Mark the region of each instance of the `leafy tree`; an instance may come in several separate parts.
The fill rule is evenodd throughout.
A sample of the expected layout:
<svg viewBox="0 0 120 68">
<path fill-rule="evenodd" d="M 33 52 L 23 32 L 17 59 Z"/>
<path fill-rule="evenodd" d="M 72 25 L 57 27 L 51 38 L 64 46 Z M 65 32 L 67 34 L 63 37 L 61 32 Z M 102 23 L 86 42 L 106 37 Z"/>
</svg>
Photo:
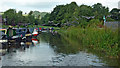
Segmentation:
<svg viewBox="0 0 120 68">
<path fill-rule="evenodd" d="M 71 22 L 73 18 L 72 16 L 75 11 L 75 9 L 79 6 L 75 3 L 77 2 L 71 2 L 70 4 L 64 5 L 60 5 L 56 6 L 52 12 L 51 12 L 49 20 L 54 22 L 55 23 L 62 23 Z"/>
<path fill-rule="evenodd" d="M 114 8 L 109 12 L 113 15 L 112 16 L 111 18 L 116 20 L 120 20 L 120 9 Z"/>
<path fill-rule="evenodd" d="M 50 15 L 48 12 L 40 21 L 41 26 L 43 24 L 48 24 L 49 19 Z"/>
<path fill-rule="evenodd" d="M 34 14 L 33 13 L 33 11 L 31 11 L 27 14 L 30 15 Z"/>
<path fill-rule="evenodd" d="M 22 11 L 18 11 L 17 18 L 18 16 L 17 21 L 19 23 L 23 23 L 23 19 L 24 17 L 22 15 L 23 12 Z"/>
<path fill-rule="evenodd" d="M 38 11 L 33 11 L 35 12 L 31 11 L 27 14 L 29 15 L 24 16 L 22 11 L 18 11 L 18 14 L 15 9 L 10 9 L 6 11 L 5 11 L 3 15 L 3 19 L 4 17 L 7 21 L 7 25 L 14 25 L 12 26 L 17 25 L 23 25 L 28 23 L 33 24 L 39 24 L 40 23 L 40 19 L 41 17 L 38 13 L 42 14 Z M 42 16 L 46 15 L 45 14 L 45 12 L 44 12 Z"/>
<path fill-rule="evenodd" d="M 104 6 L 100 3 L 96 3 L 98 4 L 95 4 L 91 7 L 93 7 L 94 16 L 96 16 L 96 18 L 102 20 L 103 16 L 105 16 L 109 15 L 109 8 Z"/>
<path fill-rule="evenodd" d="M 77 2 L 71 2 L 70 4 L 62 5 L 57 5 L 49 15 L 44 16 L 41 20 L 42 24 L 49 24 L 49 21 L 51 21 L 55 24 L 77 24 L 75 25 L 80 24 L 82 28 L 83 27 L 84 27 L 89 24 L 88 23 L 92 18 L 96 18 L 94 19 L 97 20 L 99 19 L 100 21 L 103 20 L 103 16 L 107 16 L 110 15 L 109 10 L 109 8 L 104 6 L 100 3 L 95 4 L 92 6 L 83 5 L 79 6 L 75 3 Z"/>
<path fill-rule="evenodd" d="M 16 14 L 16 10 L 15 9 L 11 9 L 7 10 L 5 13 L 4 11 L 3 18 L 6 18 L 7 22 L 7 24 L 11 24 L 12 22 L 12 25 L 16 24 L 16 18 L 17 18 Z"/>
<path fill-rule="evenodd" d="M 23 11 L 22 13 L 22 11 L 18 11 L 18 14 L 22 16 Z"/>
<path fill-rule="evenodd" d="M 78 15 L 81 16 L 93 16 L 92 9 L 92 7 L 85 5 L 81 5 L 78 10 Z"/>
</svg>

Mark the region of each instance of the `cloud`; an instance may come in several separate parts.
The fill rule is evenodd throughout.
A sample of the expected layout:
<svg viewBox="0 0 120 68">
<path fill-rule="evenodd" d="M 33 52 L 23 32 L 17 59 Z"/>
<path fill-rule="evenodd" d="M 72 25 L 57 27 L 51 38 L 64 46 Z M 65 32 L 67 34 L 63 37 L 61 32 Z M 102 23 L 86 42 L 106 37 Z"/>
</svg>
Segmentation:
<svg viewBox="0 0 120 68">
<path fill-rule="evenodd" d="M 110 9 L 115 8 L 119 7 L 118 6 L 118 1 L 120 0 L 1 0 L 0 3 L 0 12 L 3 11 L 5 11 L 9 9 L 9 8 L 13 8 L 19 10 L 21 10 L 25 12 L 29 12 L 31 10 L 45 11 L 49 12 L 53 10 L 53 8 L 57 5 L 70 3 L 70 2 L 74 1 L 79 5 L 83 4 L 90 5 L 90 6 L 94 4 L 99 2 L 100 3 L 101 3 L 105 6 L 109 7 Z"/>
<path fill-rule="evenodd" d="M 19 10 L 22 10 L 26 12 L 28 12 L 29 9 L 29 11 L 32 10 L 38 10 L 50 12 L 55 6 L 62 3 L 62 1 L 58 0 L 50 0 L 52 1 L 48 0 L 2 0 L 0 3 L 0 13 L 2 11 L 9 10 L 7 9 L 11 8 Z"/>
<path fill-rule="evenodd" d="M 79 6 L 80 5 L 83 4 L 90 5 L 90 6 L 96 3 L 102 3 L 102 5 L 110 8 L 110 9 L 115 8 L 119 7 L 118 6 L 118 1 L 120 0 L 75 0 Z"/>
<path fill-rule="evenodd" d="M 49 8 L 53 7 L 57 4 L 60 4 L 57 2 L 37 2 L 39 3 L 27 4 L 22 6 L 25 7 L 36 8 L 40 9 L 38 8 Z"/>
</svg>

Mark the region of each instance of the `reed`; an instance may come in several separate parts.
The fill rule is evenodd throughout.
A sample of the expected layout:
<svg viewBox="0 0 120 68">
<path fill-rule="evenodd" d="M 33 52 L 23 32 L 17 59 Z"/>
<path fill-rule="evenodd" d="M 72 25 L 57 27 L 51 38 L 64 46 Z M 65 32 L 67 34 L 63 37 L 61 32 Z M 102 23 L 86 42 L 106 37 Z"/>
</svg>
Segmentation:
<svg viewBox="0 0 120 68">
<path fill-rule="evenodd" d="M 114 31 L 109 28 L 100 28 L 86 27 L 85 29 L 80 27 L 81 26 L 73 27 L 73 26 L 66 29 L 59 31 L 59 33 L 65 37 L 69 38 L 69 40 L 73 40 L 77 39 L 78 40 L 76 41 L 84 46 L 86 46 L 92 49 L 101 51 L 102 52 L 106 54 L 104 55 L 111 57 L 111 58 L 116 57 L 118 58 L 120 53 L 120 45 L 118 43 L 118 29 L 115 29 Z M 79 47 L 81 47 L 80 45 Z"/>
</svg>

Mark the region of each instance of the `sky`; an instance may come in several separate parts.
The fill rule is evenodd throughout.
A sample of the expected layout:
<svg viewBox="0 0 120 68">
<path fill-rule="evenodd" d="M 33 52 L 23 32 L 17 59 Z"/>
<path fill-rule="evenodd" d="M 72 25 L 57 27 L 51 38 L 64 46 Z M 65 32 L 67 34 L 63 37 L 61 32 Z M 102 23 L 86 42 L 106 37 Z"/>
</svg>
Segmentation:
<svg viewBox="0 0 120 68">
<path fill-rule="evenodd" d="M 45 12 L 51 12 L 56 5 L 63 5 L 71 3 L 72 1 L 76 2 L 79 6 L 82 4 L 93 6 L 91 5 L 98 3 L 102 3 L 102 5 L 110 8 L 110 10 L 113 8 L 118 8 L 118 3 L 120 0 L 0 0 L 0 12 L 3 12 L 11 8 L 12 9 L 16 9 L 18 12 L 20 10 L 24 12 L 25 13 L 27 13 L 32 10 L 33 11 L 37 10 L 35 11 Z"/>
</svg>

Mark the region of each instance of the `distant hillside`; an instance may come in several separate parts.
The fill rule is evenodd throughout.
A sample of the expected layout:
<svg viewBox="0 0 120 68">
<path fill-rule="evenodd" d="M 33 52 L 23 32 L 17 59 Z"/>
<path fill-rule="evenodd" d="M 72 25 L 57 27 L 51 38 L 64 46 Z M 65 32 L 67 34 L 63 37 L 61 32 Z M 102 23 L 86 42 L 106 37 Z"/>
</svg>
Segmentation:
<svg viewBox="0 0 120 68">
<path fill-rule="evenodd" d="M 3 15 L 4 13 L 5 12 L 0 12 L 0 15 Z"/>
<path fill-rule="evenodd" d="M 34 18 L 40 19 L 45 16 L 48 12 L 43 12 L 35 11 L 31 14 L 34 16 L 36 17 Z M 5 12 L 0 12 L 0 15 L 3 15 L 4 13 Z M 23 14 L 23 16 L 28 16 L 28 14 Z"/>
<path fill-rule="evenodd" d="M 23 14 L 23 16 L 28 16 L 28 14 Z"/>
<path fill-rule="evenodd" d="M 47 13 L 48 12 L 43 12 L 35 11 L 31 14 L 34 16 L 36 17 L 34 18 L 40 19 L 46 15 Z"/>
</svg>

